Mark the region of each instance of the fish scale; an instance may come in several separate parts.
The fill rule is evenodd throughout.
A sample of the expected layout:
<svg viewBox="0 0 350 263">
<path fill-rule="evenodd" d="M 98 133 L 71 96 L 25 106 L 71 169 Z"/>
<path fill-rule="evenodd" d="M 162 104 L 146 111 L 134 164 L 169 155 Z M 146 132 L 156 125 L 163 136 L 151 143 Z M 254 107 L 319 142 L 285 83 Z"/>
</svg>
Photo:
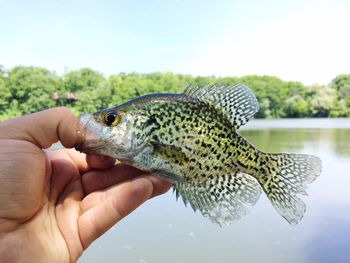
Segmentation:
<svg viewBox="0 0 350 263">
<path fill-rule="evenodd" d="M 297 224 L 304 215 L 305 205 L 299 195 L 305 195 L 307 186 L 319 176 L 321 171 L 321 162 L 318 157 L 304 154 L 286 154 L 264 153 L 251 144 L 237 132 L 240 126 L 245 124 L 260 108 L 253 93 L 245 85 L 239 84 L 231 86 L 188 87 L 183 94 L 153 94 L 140 97 L 112 108 L 106 109 L 90 115 L 81 117 L 81 125 L 82 143 L 79 147 L 82 151 L 108 155 L 148 172 L 153 173 L 172 182 L 177 198 L 181 196 L 185 204 L 189 204 L 195 211 L 199 211 L 213 222 L 220 225 L 243 217 L 257 201 L 263 190 L 277 211 L 291 224 Z M 108 120 L 117 115 L 119 122 L 112 125 Z M 88 131 L 94 129 L 93 133 Z"/>
</svg>

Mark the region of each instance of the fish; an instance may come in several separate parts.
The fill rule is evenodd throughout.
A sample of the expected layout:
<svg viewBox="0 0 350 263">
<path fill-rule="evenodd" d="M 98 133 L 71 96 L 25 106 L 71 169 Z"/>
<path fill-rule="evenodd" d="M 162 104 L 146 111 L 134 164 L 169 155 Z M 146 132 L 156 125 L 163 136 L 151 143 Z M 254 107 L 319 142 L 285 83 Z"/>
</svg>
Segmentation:
<svg viewBox="0 0 350 263">
<path fill-rule="evenodd" d="M 257 202 L 262 192 L 265 193 L 278 213 L 292 225 L 299 223 L 306 210 L 306 206 L 300 196 L 307 195 L 306 188 L 321 174 L 322 162 L 317 156 L 307 154 L 267 153 L 257 148 L 238 133 L 238 129 L 252 118 L 259 110 L 259 104 L 253 92 L 243 84 L 234 85 L 188 86 L 182 94 L 147 94 L 111 108 L 103 109 L 92 114 L 84 114 L 80 116 L 78 130 L 80 141 L 75 149 L 88 154 L 100 154 L 115 158 L 121 162 L 161 177 L 171 182 L 177 199 L 181 196 L 184 203 L 200 213 L 214 223 L 219 225 L 226 224 L 244 217 Z"/>
</svg>

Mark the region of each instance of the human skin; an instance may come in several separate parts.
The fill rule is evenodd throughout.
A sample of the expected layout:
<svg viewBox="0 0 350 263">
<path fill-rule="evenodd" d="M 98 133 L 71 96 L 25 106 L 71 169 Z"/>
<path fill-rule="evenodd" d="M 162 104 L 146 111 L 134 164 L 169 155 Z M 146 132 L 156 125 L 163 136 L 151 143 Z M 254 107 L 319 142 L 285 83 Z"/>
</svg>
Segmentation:
<svg viewBox="0 0 350 263">
<path fill-rule="evenodd" d="M 132 167 L 121 164 L 115 165 L 115 160 L 102 156 L 91 156 L 80 153 L 72 149 L 78 142 L 77 128 L 78 122 L 75 116 L 66 108 L 56 108 L 9 120 L 0 123 L 0 256 L 1 262 L 75 262 L 87 247 L 102 234 L 148 199 L 166 192 L 170 187 L 169 183 L 151 175 L 146 175 L 142 172 Z M 66 149 L 54 151 L 43 151 L 59 140 Z"/>
</svg>

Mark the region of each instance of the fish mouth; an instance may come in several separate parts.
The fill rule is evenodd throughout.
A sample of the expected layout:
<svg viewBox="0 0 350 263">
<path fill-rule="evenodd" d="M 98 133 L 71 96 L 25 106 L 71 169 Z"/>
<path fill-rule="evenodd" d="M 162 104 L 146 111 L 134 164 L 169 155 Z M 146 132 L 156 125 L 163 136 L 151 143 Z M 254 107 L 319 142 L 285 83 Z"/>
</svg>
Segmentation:
<svg viewBox="0 0 350 263">
<path fill-rule="evenodd" d="M 79 119 L 79 123 L 78 127 L 77 132 L 78 139 L 75 148 L 78 151 L 86 153 L 98 153 L 102 151 L 105 147 L 106 143 L 100 140 L 100 135 L 102 132 L 100 125 L 96 121 L 92 115 L 88 114 L 82 114 Z"/>
<path fill-rule="evenodd" d="M 76 150 L 87 154 L 101 154 L 103 153 L 105 148 L 105 144 L 104 143 L 100 143 L 93 141 L 88 142 L 84 141 L 80 141 L 75 147 Z"/>
</svg>

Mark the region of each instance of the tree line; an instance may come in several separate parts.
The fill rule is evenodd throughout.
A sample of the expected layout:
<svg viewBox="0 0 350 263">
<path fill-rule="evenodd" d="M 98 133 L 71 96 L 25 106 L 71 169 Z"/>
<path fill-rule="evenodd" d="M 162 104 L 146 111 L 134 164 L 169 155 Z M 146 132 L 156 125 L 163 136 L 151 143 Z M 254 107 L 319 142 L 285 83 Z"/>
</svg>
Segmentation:
<svg viewBox="0 0 350 263">
<path fill-rule="evenodd" d="M 264 76 L 250 75 L 238 78 L 234 77 L 195 76 L 169 73 L 151 73 L 147 74 L 129 73 L 120 73 L 106 78 L 103 74 L 88 68 L 71 71 L 60 77 L 53 72 L 41 67 L 29 67 L 19 66 L 8 70 L 0 66 L 0 120 L 22 115 L 57 106 L 66 106 L 78 115 L 82 112 L 93 112 L 107 107 L 111 107 L 138 96 L 151 93 L 180 93 L 189 85 L 227 85 L 239 83 L 245 84 L 253 90 L 260 104 L 260 109 L 255 118 L 287 118 L 310 117 L 350 117 L 350 74 L 338 75 L 327 85 L 314 85 L 308 86 L 296 81 L 285 81 L 273 76 Z"/>
</svg>

